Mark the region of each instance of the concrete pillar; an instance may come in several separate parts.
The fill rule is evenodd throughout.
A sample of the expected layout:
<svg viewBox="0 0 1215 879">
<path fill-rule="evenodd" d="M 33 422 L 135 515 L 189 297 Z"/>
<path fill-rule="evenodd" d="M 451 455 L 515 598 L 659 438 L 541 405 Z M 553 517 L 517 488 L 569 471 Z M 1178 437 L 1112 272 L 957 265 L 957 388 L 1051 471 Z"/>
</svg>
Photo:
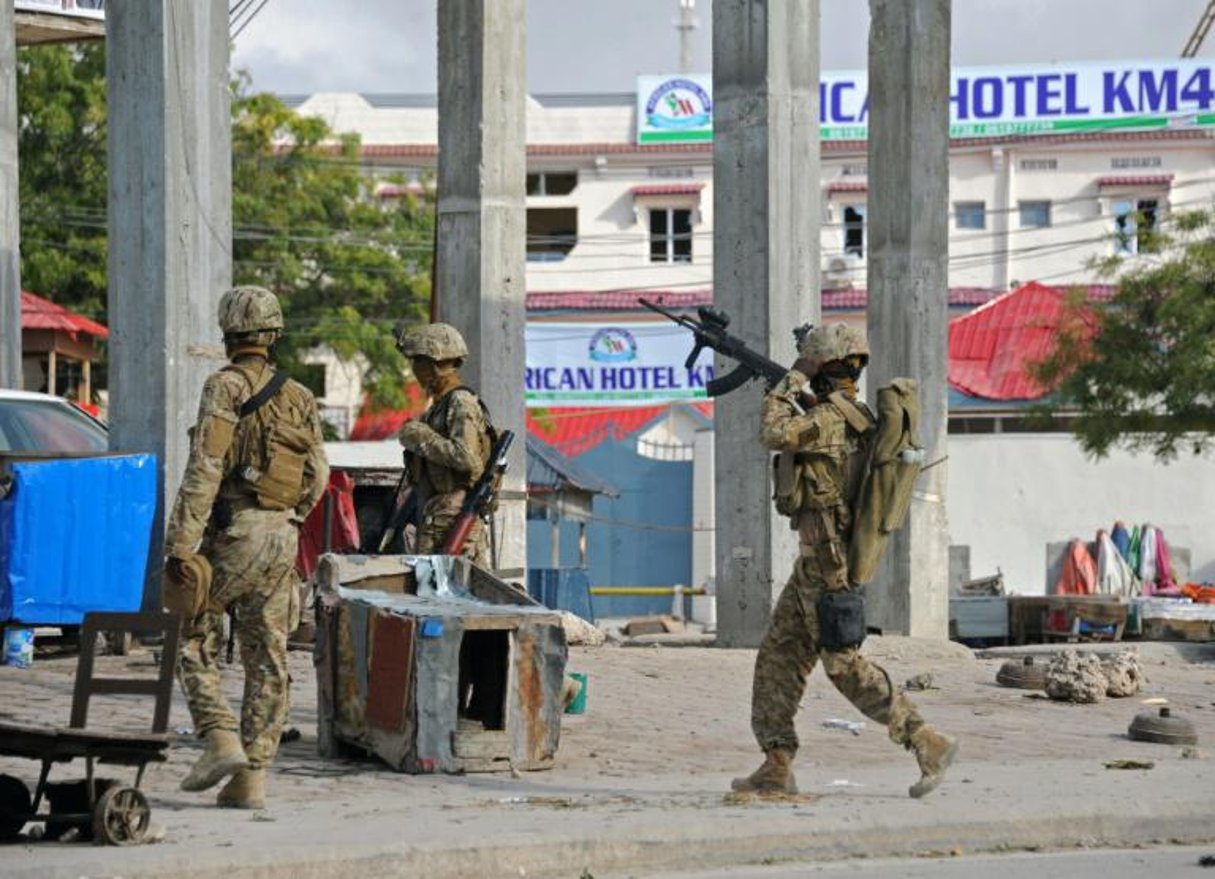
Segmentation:
<svg viewBox="0 0 1215 879">
<path fill-rule="evenodd" d="M 992 168 L 995 179 L 995 197 L 992 214 L 992 239 L 994 243 L 995 259 L 993 264 L 992 287 L 1001 292 L 1009 290 L 1010 274 L 1010 267 L 1012 259 L 1010 230 L 1012 226 L 1011 217 L 1011 199 L 1015 158 L 1013 150 L 1007 147 L 997 147 L 992 149 Z"/>
<path fill-rule="evenodd" d="M 159 456 L 162 493 L 155 524 L 145 603 L 156 602 L 165 507 L 172 502 L 189 452 L 187 432 L 196 415 L 201 388 L 206 376 L 225 362 L 216 316 L 218 300 L 231 281 L 231 125 L 229 87 L 228 3 L 224 0 L 129 0 L 106 7 L 107 40 L 109 203 L 109 373 L 111 449 L 154 452 Z"/>
<path fill-rule="evenodd" d="M 439 103 L 438 224 L 436 272 L 438 319 L 455 325 L 467 339 L 471 352 L 463 373 L 468 383 L 480 392 L 499 430 L 508 429 L 516 433 L 496 520 L 499 570 L 512 579 L 521 579 L 526 565 L 525 430 L 524 406 L 526 99 L 525 62 L 525 0 L 446 0 L 438 5 L 438 97 Z"/>
<path fill-rule="evenodd" d="M 819 313 L 819 236 L 821 191 L 818 130 L 819 0 L 716 0 L 713 5 L 714 160 L 714 303 L 732 316 L 731 331 L 777 362 L 791 365 L 796 356 L 791 329 L 805 321 L 817 321 Z M 761 386 L 749 385 L 716 401 L 716 567 L 718 643 L 729 648 L 759 644 L 776 597 L 787 578 L 796 552 L 796 541 L 786 518 L 776 515 L 772 505 L 770 454 L 758 444 Z M 718 372 L 733 365 L 718 357 Z"/>
<path fill-rule="evenodd" d="M 872 353 L 868 385 L 871 395 L 894 376 L 910 376 L 920 381 L 921 435 L 929 464 L 945 456 L 947 444 L 948 116 L 949 104 L 950 0 L 870 0 L 869 83 L 870 96 L 869 181 L 868 333 Z M 946 638 L 948 617 L 948 538 L 945 500 L 947 463 L 939 463 L 921 476 L 906 526 L 891 539 L 881 572 L 866 594 L 868 622 L 889 632 Z"/>
<path fill-rule="evenodd" d="M 23 385 L 21 349 L 18 154 L 18 122 L 16 60 L 16 38 L 13 3 L 4 1 L 0 5 L 0 388 L 21 389 Z"/>
</svg>

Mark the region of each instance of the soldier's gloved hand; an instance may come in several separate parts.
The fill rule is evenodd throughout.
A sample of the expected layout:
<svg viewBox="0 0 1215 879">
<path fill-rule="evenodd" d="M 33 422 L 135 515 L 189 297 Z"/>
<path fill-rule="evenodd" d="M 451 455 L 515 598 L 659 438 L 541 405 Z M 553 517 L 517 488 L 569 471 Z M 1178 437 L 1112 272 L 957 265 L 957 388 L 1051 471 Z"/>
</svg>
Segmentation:
<svg viewBox="0 0 1215 879">
<path fill-rule="evenodd" d="M 185 560 L 172 556 L 168 556 L 165 561 L 165 567 L 164 571 L 166 578 L 178 583 L 184 582 L 186 575 L 184 570 Z"/>
<path fill-rule="evenodd" d="M 409 451 L 415 451 L 427 441 L 437 437 L 436 431 L 417 418 L 406 423 L 400 430 L 399 439 L 403 447 Z"/>
</svg>

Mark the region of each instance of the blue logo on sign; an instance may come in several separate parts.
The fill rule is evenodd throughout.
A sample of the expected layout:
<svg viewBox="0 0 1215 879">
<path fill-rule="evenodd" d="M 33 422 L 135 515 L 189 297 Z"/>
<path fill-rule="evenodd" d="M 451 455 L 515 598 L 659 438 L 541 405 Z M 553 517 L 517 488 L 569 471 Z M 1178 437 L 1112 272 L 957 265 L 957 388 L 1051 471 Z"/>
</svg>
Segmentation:
<svg viewBox="0 0 1215 879">
<path fill-rule="evenodd" d="M 611 363 L 627 362 L 635 359 L 637 355 L 637 344 L 632 334 L 627 330 L 620 328 L 605 328 L 597 331 L 593 336 L 589 344 L 589 356 L 592 361 Z"/>
<path fill-rule="evenodd" d="M 646 122 L 652 127 L 673 130 L 685 130 L 707 127 L 711 122 L 712 101 L 708 94 L 700 85 L 688 79 L 676 78 L 664 82 L 650 95 L 645 107 Z"/>
</svg>

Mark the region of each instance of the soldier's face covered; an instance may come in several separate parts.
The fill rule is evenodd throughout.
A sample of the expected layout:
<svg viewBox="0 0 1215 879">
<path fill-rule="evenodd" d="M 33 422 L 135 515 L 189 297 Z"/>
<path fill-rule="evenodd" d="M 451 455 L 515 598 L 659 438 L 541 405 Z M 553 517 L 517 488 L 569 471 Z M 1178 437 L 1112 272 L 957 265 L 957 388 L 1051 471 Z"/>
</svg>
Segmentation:
<svg viewBox="0 0 1215 879">
<path fill-rule="evenodd" d="M 425 391 L 432 393 L 438 374 L 435 362 L 428 357 L 415 357 L 411 359 L 412 369 L 417 380 Z"/>
<path fill-rule="evenodd" d="M 457 365 L 458 361 L 436 361 L 430 358 L 418 355 L 410 360 L 416 379 L 431 398 L 441 396 L 443 392 L 458 384 L 459 380 Z"/>
</svg>

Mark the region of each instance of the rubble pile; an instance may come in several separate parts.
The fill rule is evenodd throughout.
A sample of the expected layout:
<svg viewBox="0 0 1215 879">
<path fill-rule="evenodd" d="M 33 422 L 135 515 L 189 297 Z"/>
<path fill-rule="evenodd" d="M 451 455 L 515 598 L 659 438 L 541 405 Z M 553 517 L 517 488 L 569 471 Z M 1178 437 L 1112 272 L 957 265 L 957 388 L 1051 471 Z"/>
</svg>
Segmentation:
<svg viewBox="0 0 1215 879">
<path fill-rule="evenodd" d="M 1108 683 L 1101 660 L 1092 654 L 1081 655 L 1073 650 L 1067 650 L 1054 657 L 1048 665 L 1045 678 L 1046 693 L 1051 699 L 1081 703 L 1096 703 L 1105 699 Z"/>
<path fill-rule="evenodd" d="M 1103 664 L 1103 671 L 1107 680 L 1107 695 L 1115 698 L 1131 696 L 1139 692 L 1144 682 L 1143 667 L 1137 654 L 1124 652 L 1106 660 Z"/>
<path fill-rule="evenodd" d="M 1066 650 L 1054 657 L 1048 665 L 1045 674 L 1045 689 L 1048 696 L 1054 700 L 1082 703 L 1100 702 L 1107 696 L 1118 698 L 1134 695 L 1141 689 L 1144 679 L 1143 667 L 1137 654 L 1130 652 L 1119 653 L 1104 660 L 1093 654 L 1081 654 L 1074 650 Z"/>
</svg>

